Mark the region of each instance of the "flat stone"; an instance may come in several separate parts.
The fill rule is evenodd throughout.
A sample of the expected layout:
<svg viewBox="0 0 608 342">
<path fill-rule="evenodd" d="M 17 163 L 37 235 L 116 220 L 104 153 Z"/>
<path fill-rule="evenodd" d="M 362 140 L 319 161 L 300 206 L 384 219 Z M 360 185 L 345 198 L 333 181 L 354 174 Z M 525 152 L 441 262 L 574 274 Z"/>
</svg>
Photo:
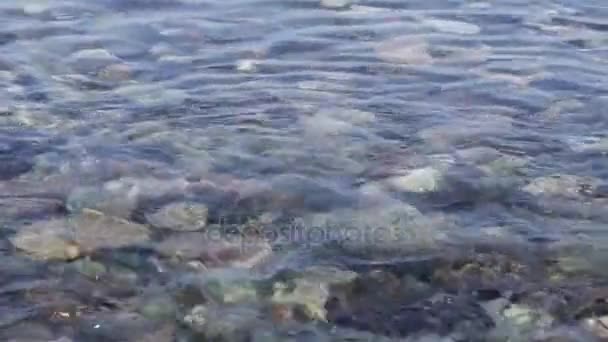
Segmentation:
<svg viewBox="0 0 608 342">
<path fill-rule="evenodd" d="M 81 212 L 84 209 L 94 209 L 109 215 L 117 217 L 128 218 L 137 205 L 136 194 L 129 189 L 125 188 L 107 189 L 100 187 L 80 187 L 73 190 L 69 195 L 66 201 L 66 206 L 69 211 L 73 213 Z"/>
<path fill-rule="evenodd" d="M 381 43 L 376 46 L 376 54 L 378 58 L 386 62 L 405 65 L 425 65 L 433 63 L 433 58 L 429 51 L 429 47 L 426 41 L 419 37 L 413 37 L 405 36 L 403 37 L 392 38 Z"/>
<path fill-rule="evenodd" d="M 84 50 L 80 50 L 72 54 L 71 57 L 73 59 L 90 59 L 111 60 L 115 59 L 117 58 L 105 49 L 86 49 Z"/>
<path fill-rule="evenodd" d="M 483 114 L 476 117 L 455 119 L 450 122 L 430 127 L 419 131 L 418 136 L 424 140 L 432 147 L 439 149 L 450 149 L 455 145 L 478 140 L 482 137 L 496 137 L 511 131 L 513 122 L 511 118 L 503 115 L 491 114 Z"/>
<path fill-rule="evenodd" d="M 493 148 L 484 146 L 478 146 L 464 149 L 456 151 L 455 155 L 459 158 L 458 159 L 464 162 L 474 164 L 485 164 L 493 161 L 501 157 L 502 155 L 499 151 Z"/>
<path fill-rule="evenodd" d="M 580 144 L 579 146 L 575 146 L 575 150 L 579 152 L 588 152 L 595 153 L 608 154 L 608 138 L 604 138 L 602 139 L 598 139 L 598 141 L 592 143 L 586 144 Z"/>
<path fill-rule="evenodd" d="M 431 167 L 424 168 L 416 169 L 409 171 L 405 176 L 397 176 L 389 178 L 386 182 L 390 187 L 400 191 L 418 193 L 424 193 L 437 191 L 440 189 L 442 181 L 442 172 Z"/>
<path fill-rule="evenodd" d="M 581 326 L 586 330 L 592 333 L 596 336 L 601 339 L 608 339 L 608 316 L 601 316 L 599 317 L 594 317 L 583 319 L 581 322 Z"/>
<path fill-rule="evenodd" d="M 249 59 L 245 59 L 243 60 L 239 60 L 236 64 L 236 69 L 241 72 L 253 72 L 257 71 L 257 66 L 259 63 L 259 61 Z"/>
<path fill-rule="evenodd" d="M 103 68 L 98 72 L 97 77 L 105 81 L 114 82 L 119 82 L 126 81 L 131 79 L 133 75 L 132 69 L 127 64 L 121 63 L 114 63 L 116 64 L 111 64 Z"/>
<path fill-rule="evenodd" d="M 14 198 L 0 198 L 0 215 L 1 219 L 6 219 L 10 220 L 31 218 L 39 216 L 50 215 L 55 214 L 61 211 L 63 207 L 63 202 L 57 199 L 45 198 L 12 197 Z"/>
<path fill-rule="evenodd" d="M 147 221 L 152 225 L 161 228 L 165 228 L 177 231 L 195 231 L 204 229 L 207 223 L 208 210 L 207 206 L 201 203 L 191 202 L 183 201 L 185 202 L 174 202 L 164 206 L 152 213 L 147 213 L 145 216 Z"/>
<path fill-rule="evenodd" d="M 32 257 L 38 259 L 55 259 L 68 260 L 101 248 L 117 248 L 144 243 L 149 240 L 149 231 L 145 226 L 114 217 L 108 216 L 95 210 L 85 209 L 79 214 L 71 217 L 54 219 L 46 221 L 39 221 L 20 229 L 10 240 L 15 247 L 25 252 Z"/>
<path fill-rule="evenodd" d="M 182 104 L 184 100 L 188 98 L 188 94 L 184 90 L 178 89 L 167 89 L 157 84 L 128 83 L 128 84 L 115 89 L 115 93 L 120 96 L 122 96 L 140 105 L 145 106 L 176 105 Z"/>
<path fill-rule="evenodd" d="M 244 341 L 249 341 L 249 334 L 254 328 L 260 324 L 259 314 L 258 310 L 242 306 L 236 306 L 220 308 L 201 305 L 197 305 L 187 314 L 183 317 L 182 322 L 192 330 L 204 336 L 204 340 L 215 341 L 233 341 L 237 342 Z"/>
<path fill-rule="evenodd" d="M 542 196 L 555 196 L 570 199 L 584 199 L 584 191 L 592 192 L 594 188 L 602 184 L 601 180 L 591 177 L 587 177 L 563 174 L 556 174 L 537 178 L 525 186 L 522 190 L 533 195 Z"/>
<path fill-rule="evenodd" d="M 344 252 L 367 257 L 384 255 L 405 255 L 409 253 L 434 250 L 445 237 L 440 224 L 424 216 L 414 207 L 408 204 L 400 202 L 393 202 L 358 210 L 340 209 L 331 212 L 303 217 L 301 221 L 302 235 L 298 237 L 303 240 L 298 242 L 309 244 L 322 244 L 336 241 L 342 248 Z"/>
<path fill-rule="evenodd" d="M 182 259 L 183 260 L 199 260 L 208 268 L 222 267 L 251 268 L 263 261 L 272 254 L 272 249 L 269 243 L 263 239 L 255 238 L 245 238 L 237 236 L 229 237 L 223 237 L 212 232 L 203 233 L 193 232 L 175 234 L 162 241 L 155 246 L 156 250 L 165 257 Z"/>
<path fill-rule="evenodd" d="M 446 33 L 458 34 L 463 35 L 473 35 L 478 34 L 481 30 L 479 26 L 470 23 L 452 20 L 436 19 L 425 19 L 422 23 L 431 27 L 438 31 Z"/>
<path fill-rule="evenodd" d="M 200 286 L 204 289 L 204 293 L 212 297 L 218 303 L 226 304 L 245 303 L 255 303 L 258 299 L 258 291 L 257 284 L 252 277 L 248 270 L 232 269 L 223 269 L 220 268 L 216 269 L 207 270 L 202 277 Z"/>
<path fill-rule="evenodd" d="M 319 283 L 314 281 L 310 281 L 304 278 L 294 279 L 290 284 L 279 282 L 273 284 L 273 293 L 270 302 L 282 304 L 290 304 L 299 306 L 303 309 L 305 314 L 309 319 L 325 321 L 327 312 L 324 305 L 329 297 L 329 289 L 327 284 Z"/>
<path fill-rule="evenodd" d="M 352 0 L 321 0 L 320 3 L 322 7 L 332 9 L 336 9 L 345 8 L 351 5 L 352 4 Z"/>
<path fill-rule="evenodd" d="M 120 59 L 104 49 L 84 49 L 86 50 L 81 50 L 74 53 L 68 57 L 68 62 L 75 71 L 84 74 L 91 73 L 95 74 L 105 67 L 112 64 L 119 63 Z"/>
</svg>

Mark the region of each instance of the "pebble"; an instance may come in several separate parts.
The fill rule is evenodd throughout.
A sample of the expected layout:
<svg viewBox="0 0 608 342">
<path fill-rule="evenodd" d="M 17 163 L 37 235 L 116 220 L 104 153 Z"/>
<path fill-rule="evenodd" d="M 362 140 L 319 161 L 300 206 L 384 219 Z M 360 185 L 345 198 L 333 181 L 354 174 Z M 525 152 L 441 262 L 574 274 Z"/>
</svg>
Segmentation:
<svg viewBox="0 0 608 342">
<path fill-rule="evenodd" d="M 105 49 L 86 49 L 84 50 L 80 50 L 72 54 L 71 58 L 75 60 L 82 59 L 88 59 L 111 60 L 117 58 Z"/>
<path fill-rule="evenodd" d="M 250 331 L 260 324 L 259 315 L 259 311 L 248 307 L 231 307 L 219 308 L 200 305 L 196 305 L 189 313 L 185 315 L 182 321 L 191 329 L 196 332 L 203 335 L 205 341 L 249 341 L 248 336 Z"/>
<path fill-rule="evenodd" d="M 31 16 L 43 14 L 44 13 L 50 9 L 50 5 L 47 0 L 47 2 L 35 1 L 31 1 L 33 2 L 29 2 L 23 6 L 23 10 L 26 15 L 31 15 Z"/>
<path fill-rule="evenodd" d="M 176 304 L 170 296 L 159 294 L 161 295 L 150 296 L 149 298 L 145 298 L 139 306 L 138 311 L 146 318 L 152 320 L 159 321 L 174 318 L 177 310 Z"/>
<path fill-rule="evenodd" d="M 243 60 L 239 60 L 236 65 L 236 69 L 241 72 L 255 72 L 257 69 L 257 64 L 259 64 L 259 62 L 255 60 L 247 59 Z"/>
<path fill-rule="evenodd" d="M 438 31 L 446 33 L 450 33 L 464 35 L 474 35 L 480 33 L 481 30 L 479 26 L 470 23 L 452 20 L 436 19 L 425 19 L 422 23 L 431 27 Z"/>
<path fill-rule="evenodd" d="M 269 243 L 262 239 L 255 238 L 249 239 L 245 239 L 236 236 L 228 238 L 216 235 L 212 232 L 204 233 L 192 232 L 175 234 L 162 241 L 155 246 L 156 250 L 162 255 L 169 258 L 176 258 L 187 261 L 196 260 L 200 260 L 208 268 L 224 267 L 245 268 L 251 268 L 260 263 L 272 254 L 272 249 Z"/>
<path fill-rule="evenodd" d="M 352 0 L 320 0 L 320 5 L 325 8 L 332 9 L 338 9 L 345 8 L 351 5 L 352 4 Z"/>
<path fill-rule="evenodd" d="M 555 319 L 547 313 L 539 309 L 534 309 L 524 305 L 512 304 L 502 312 L 502 315 L 506 321 L 507 326 L 505 326 L 507 335 L 512 336 L 526 340 L 530 340 L 534 334 L 542 329 L 551 327 Z"/>
<path fill-rule="evenodd" d="M 502 155 L 499 151 L 493 148 L 484 146 L 478 146 L 459 150 L 455 152 L 456 157 L 460 160 L 467 163 L 476 164 L 486 164 L 495 160 L 501 157 Z"/>
<path fill-rule="evenodd" d="M 578 152 L 586 152 L 597 153 L 604 154 L 602 155 L 608 154 L 608 138 L 604 138 L 600 139 L 597 139 L 597 141 L 591 143 L 581 144 L 573 144 L 573 149 Z"/>
<path fill-rule="evenodd" d="M 121 63 L 120 59 L 105 49 L 83 49 L 75 52 L 69 56 L 67 62 L 76 72 L 86 74 L 98 74 L 103 68 L 116 63 Z"/>
<path fill-rule="evenodd" d="M 258 285 L 255 279 L 249 270 L 237 269 L 230 269 L 219 268 L 215 269 L 209 269 L 198 277 L 196 279 L 196 286 L 202 289 L 206 296 L 209 296 L 214 302 L 223 304 L 248 303 L 255 303 L 258 299 Z"/>
<path fill-rule="evenodd" d="M 409 253 L 426 251 L 435 249 L 446 236 L 441 222 L 436 222 L 425 216 L 413 206 L 399 201 L 395 201 L 357 210 L 345 209 L 339 209 L 328 213 L 316 214 L 303 217 L 301 224 L 305 228 L 302 232 L 302 243 L 313 244 L 324 244 L 332 241 L 338 243 L 343 252 L 362 257 L 372 257 L 382 255 L 405 255 Z"/>
<path fill-rule="evenodd" d="M 195 231 L 204 229 L 207 223 L 208 211 L 207 206 L 201 203 L 191 202 L 174 202 L 164 206 L 152 213 L 147 213 L 145 216 L 147 221 L 155 227 L 164 228 L 176 231 Z"/>
<path fill-rule="evenodd" d="M 172 88 L 172 89 L 165 88 L 158 84 L 151 84 L 129 83 L 129 84 L 116 88 L 115 93 L 120 96 L 122 96 L 140 105 L 145 106 L 176 105 L 182 104 L 184 100 L 188 98 L 188 94 L 184 90 Z"/>
<path fill-rule="evenodd" d="M 608 316 L 600 316 L 598 317 L 593 317 L 587 318 L 582 320 L 581 325 L 583 328 L 592 333 L 596 336 L 601 339 L 608 339 Z"/>
<path fill-rule="evenodd" d="M 25 198 L 16 197 L 12 198 L 0 198 L 0 218 L 12 220 L 24 219 L 55 214 L 61 212 L 63 205 L 62 201 L 56 199 L 36 198 Z"/>
<path fill-rule="evenodd" d="M 92 279 L 96 280 L 105 275 L 108 271 L 105 265 L 101 263 L 90 260 L 86 258 L 85 259 L 77 260 L 70 265 L 75 268 L 78 272 Z"/>
<path fill-rule="evenodd" d="M 417 37 L 404 36 L 389 39 L 378 44 L 375 49 L 378 58 L 386 62 L 405 65 L 425 65 L 433 63 L 433 58 L 429 52 L 429 47 L 427 42 L 423 38 Z"/>
<path fill-rule="evenodd" d="M 17 234 L 10 238 L 11 243 L 17 248 L 22 250 L 35 259 L 52 259 L 69 260 L 101 248 L 116 248 L 143 243 L 149 240 L 149 231 L 145 226 L 109 216 L 95 210 L 85 209 L 80 214 L 66 218 L 60 218 L 36 222 L 19 230 Z"/>
<path fill-rule="evenodd" d="M 513 120 L 507 116 L 494 114 L 484 114 L 475 117 L 456 119 L 450 122 L 430 127 L 419 131 L 418 136 L 432 147 L 439 149 L 450 149 L 455 145 L 478 140 L 484 137 L 498 137 L 512 130 Z"/>
<path fill-rule="evenodd" d="M 391 177 L 385 181 L 392 188 L 396 190 L 405 192 L 422 193 L 434 192 L 440 189 L 442 181 L 442 172 L 431 167 L 424 168 L 416 169 L 409 171 L 407 175 Z"/>
<path fill-rule="evenodd" d="M 310 281 L 304 278 L 296 279 L 289 283 L 278 282 L 273 285 L 273 293 L 270 301 L 275 304 L 290 304 L 299 306 L 303 312 L 302 312 L 308 319 L 315 320 L 325 321 L 327 312 L 324 305 L 329 297 L 329 287 L 325 284 Z"/>
<path fill-rule="evenodd" d="M 126 81 L 131 79 L 133 73 L 131 68 L 127 64 L 121 63 L 114 63 L 116 64 L 111 64 L 103 68 L 98 72 L 97 77 L 105 81 L 114 82 L 121 82 Z"/>
<path fill-rule="evenodd" d="M 80 187 L 73 190 L 68 196 L 66 203 L 66 208 L 72 213 L 78 213 L 85 209 L 93 209 L 115 217 L 129 218 L 133 211 L 137 205 L 137 194 L 134 187 L 119 187 L 109 188 L 90 186 L 92 187 Z"/>
<path fill-rule="evenodd" d="M 586 193 L 593 193 L 594 189 L 602 184 L 602 180 L 592 177 L 562 174 L 554 174 L 548 176 L 538 177 L 528 184 L 524 186 L 522 190 L 533 195 L 542 196 L 560 197 L 573 200 L 577 200 L 584 199 Z"/>
</svg>

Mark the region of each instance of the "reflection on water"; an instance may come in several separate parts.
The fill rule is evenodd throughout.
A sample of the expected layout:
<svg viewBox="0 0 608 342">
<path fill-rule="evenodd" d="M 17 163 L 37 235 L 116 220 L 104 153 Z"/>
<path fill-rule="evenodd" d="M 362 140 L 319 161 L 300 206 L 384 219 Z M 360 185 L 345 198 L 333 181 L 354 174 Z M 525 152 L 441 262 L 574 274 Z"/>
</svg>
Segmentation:
<svg viewBox="0 0 608 342">
<path fill-rule="evenodd" d="M 0 337 L 10 341 L 388 340 L 402 338 L 414 341 L 551 340 L 557 335 L 576 342 L 608 337 L 603 294 L 608 206 L 608 64 L 608 7 L 600 0 L 409 1 L 343 0 L 242 0 L 229 2 L 194 0 L 3 1 L 0 5 L 0 253 Z"/>
</svg>

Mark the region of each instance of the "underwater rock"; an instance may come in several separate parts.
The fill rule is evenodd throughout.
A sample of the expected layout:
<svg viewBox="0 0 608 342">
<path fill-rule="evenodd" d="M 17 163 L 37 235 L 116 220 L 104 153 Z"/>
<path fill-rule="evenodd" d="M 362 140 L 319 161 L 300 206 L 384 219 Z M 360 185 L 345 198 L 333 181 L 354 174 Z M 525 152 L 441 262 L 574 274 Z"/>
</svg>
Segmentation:
<svg viewBox="0 0 608 342">
<path fill-rule="evenodd" d="M 66 201 L 66 208 L 72 213 L 77 213 L 85 209 L 91 209 L 99 211 L 112 216 L 124 218 L 129 218 L 131 214 L 137 205 L 136 193 L 130 188 L 122 187 L 118 188 L 92 187 L 81 187 L 77 188 L 70 193 Z"/>
<path fill-rule="evenodd" d="M 41 216 L 48 216 L 59 213 L 63 210 L 63 202 L 57 199 L 45 198 L 9 197 L 11 198 L 0 198 L 0 220 L 13 220 L 37 218 Z"/>
<path fill-rule="evenodd" d="M 550 176 L 540 177 L 535 179 L 524 187 L 522 190 L 533 195 L 541 196 L 555 196 L 567 199 L 578 200 L 585 198 L 585 193 L 591 193 L 594 189 L 602 184 L 601 180 L 591 177 L 587 177 L 563 174 L 555 174 Z"/>
<path fill-rule="evenodd" d="M 115 248 L 144 243 L 149 240 L 149 231 L 145 226 L 114 217 L 108 216 L 95 210 L 85 209 L 79 214 L 69 217 L 36 222 L 19 230 L 10 240 L 14 246 L 36 259 L 53 259 L 68 260 L 73 259 L 101 248 Z"/>
<path fill-rule="evenodd" d="M 272 254 L 272 249 L 269 243 L 261 238 L 253 237 L 245 237 L 236 235 L 230 236 L 222 236 L 221 232 L 212 230 L 206 233 L 191 232 L 175 234 L 156 244 L 155 249 L 162 255 L 169 258 L 176 258 L 187 261 L 198 260 L 202 262 L 205 267 L 209 268 L 222 267 L 251 268 L 263 261 Z"/>
<path fill-rule="evenodd" d="M 249 341 L 251 331 L 261 323 L 259 311 L 245 306 L 217 307 L 201 305 L 197 305 L 181 319 L 183 323 L 196 333 L 195 337 L 199 337 L 199 339 L 209 341 L 234 342 Z"/>
<path fill-rule="evenodd" d="M 320 0 L 320 5 L 325 8 L 334 9 L 338 9 L 345 8 L 351 5 L 352 4 L 352 0 Z"/>
<path fill-rule="evenodd" d="M 375 49 L 378 58 L 386 62 L 405 65 L 427 65 L 433 63 L 433 58 L 430 53 L 428 43 L 423 38 L 414 36 L 404 36 L 389 39 L 378 44 Z"/>
<path fill-rule="evenodd" d="M 405 176 L 395 176 L 386 180 L 390 187 L 400 191 L 418 193 L 432 192 L 440 190 L 442 179 L 442 172 L 431 167 L 427 167 L 425 168 L 416 169 L 409 171 Z"/>
<path fill-rule="evenodd" d="M 112 64 L 120 63 L 120 59 L 105 49 L 87 49 L 83 50 L 79 50 L 68 57 L 68 63 L 76 72 L 84 74 L 94 74 L 103 68 Z"/>
<path fill-rule="evenodd" d="M 171 319 L 174 319 L 175 315 L 177 311 L 177 306 L 173 299 L 169 295 L 157 294 L 155 295 L 149 295 L 143 298 L 141 303 L 138 306 L 138 312 L 142 314 L 146 318 L 152 320 L 159 321 Z"/>
<path fill-rule="evenodd" d="M 358 210 L 346 209 L 341 209 L 325 213 L 315 214 L 303 217 L 298 224 L 301 225 L 303 243 L 310 245 L 319 245 L 331 243 L 337 243 L 341 250 L 351 255 L 365 257 L 393 255 L 406 255 L 411 253 L 434 250 L 447 237 L 440 222 L 436 222 L 426 217 L 414 207 L 406 203 L 398 202 L 393 202 L 376 207 L 362 208 Z"/>
<path fill-rule="evenodd" d="M 481 31 L 480 27 L 474 24 L 458 21 L 453 20 L 437 19 L 426 19 L 422 21 L 422 25 L 427 25 L 440 32 L 456 34 L 463 35 L 473 35 L 477 34 Z"/>
<path fill-rule="evenodd" d="M 302 313 L 307 319 L 325 321 L 326 317 L 325 303 L 329 297 L 329 289 L 326 284 L 310 281 L 304 278 L 299 278 L 287 283 L 281 282 L 277 282 L 273 284 L 273 292 L 270 300 L 274 304 L 285 304 L 295 306 L 295 309 L 300 309 Z"/>
<path fill-rule="evenodd" d="M 439 293 L 430 298 L 412 303 L 403 302 L 398 298 L 374 297 L 370 300 L 362 300 L 344 303 L 332 303 L 328 317 L 330 322 L 339 326 L 348 327 L 390 337 L 403 337 L 407 336 L 434 333 L 440 336 L 455 335 L 461 336 L 465 340 L 477 340 L 493 327 L 493 321 L 477 303 L 465 297 L 444 294 Z"/>
<path fill-rule="evenodd" d="M 104 67 L 97 73 L 97 77 L 103 81 L 114 82 L 121 82 L 126 81 L 131 79 L 133 75 L 133 71 L 127 64 L 121 63 L 114 63 L 116 64 L 111 64 Z"/>
<path fill-rule="evenodd" d="M 201 203 L 191 202 L 183 201 L 185 202 L 174 202 L 164 206 L 152 213 L 146 213 L 145 217 L 148 222 L 155 227 L 164 228 L 176 231 L 195 231 L 204 229 L 207 223 L 208 210 L 207 206 Z"/>
</svg>

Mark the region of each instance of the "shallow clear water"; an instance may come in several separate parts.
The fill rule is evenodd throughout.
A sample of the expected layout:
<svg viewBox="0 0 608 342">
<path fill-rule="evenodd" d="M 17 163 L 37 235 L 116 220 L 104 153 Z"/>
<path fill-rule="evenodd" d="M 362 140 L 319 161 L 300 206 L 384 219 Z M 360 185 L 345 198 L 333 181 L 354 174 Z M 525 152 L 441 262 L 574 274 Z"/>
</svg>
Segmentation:
<svg viewBox="0 0 608 342">
<path fill-rule="evenodd" d="M 453 243 L 503 238 L 512 243 L 520 242 L 532 249 L 572 243 L 602 247 L 606 237 L 608 161 L 608 5 L 599 0 L 504 0 L 497 2 L 455 0 L 357 1 L 331 6 L 341 1 L 273 0 L 208 1 L 198 0 L 155 0 L 35 1 L 2 1 L 0 11 L 0 209 L 3 230 L 1 286 L 31 285 L 28 281 L 66 276 L 51 263 L 28 260 L 8 240 L 29 222 L 63 216 L 79 207 L 95 206 L 97 199 L 85 199 L 82 205 L 69 202 L 78 188 L 130 188 L 110 199 L 111 213 L 146 225 L 145 213 L 163 202 L 185 197 L 206 203 L 211 223 L 241 223 L 245 218 L 272 217 L 274 227 L 296 219 L 310 225 L 329 216 L 343 223 L 357 213 L 365 222 L 380 226 L 388 222 L 379 208 L 414 205 L 438 232 L 413 232 Z M 288 265 L 325 262 L 327 257 L 310 256 L 306 244 L 332 241 L 329 233 L 319 237 L 304 236 L 275 253 L 269 272 Z M 2 287 L 0 328 L 45 316 L 32 303 Z M 536 179 L 557 174 L 579 176 L 576 180 L 538 191 L 525 187 Z M 426 250 L 414 236 L 407 246 L 398 245 L 391 253 L 423 256 Z M 52 335 L 90 338 L 80 325 L 64 331 L 56 327 Z M 163 289 L 163 277 L 151 271 L 148 280 Z M 165 234 L 156 232 L 153 239 L 162 240 Z M 19 334 L 24 329 L 12 329 L 7 334 Z M 73 293 L 61 286 L 62 295 Z"/>
</svg>

